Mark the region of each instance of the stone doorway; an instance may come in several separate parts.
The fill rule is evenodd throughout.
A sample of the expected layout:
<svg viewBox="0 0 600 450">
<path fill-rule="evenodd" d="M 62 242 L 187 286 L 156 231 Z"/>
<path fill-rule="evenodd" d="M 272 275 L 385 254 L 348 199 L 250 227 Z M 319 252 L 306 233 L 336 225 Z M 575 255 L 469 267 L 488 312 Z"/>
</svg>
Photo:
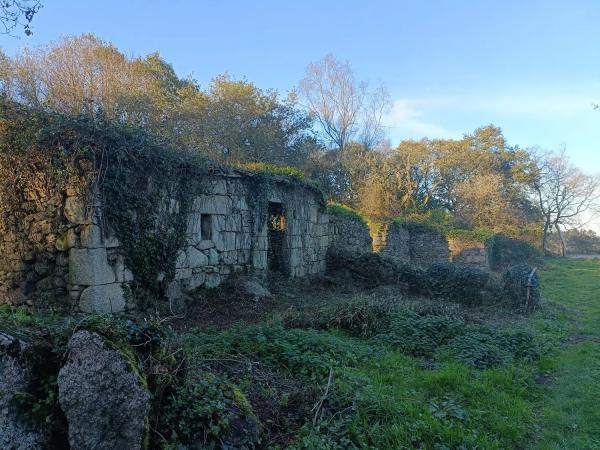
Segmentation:
<svg viewBox="0 0 600 450">
<path fill-rule="evenodd" d="M 284 251 L 285 233 L 287 227 L 283 204 L 276 202 L 269 202 L 268 213 L 268 270 L 276 272 L 285 273 L 286 269 L 284 257 Z"/>
</svg>

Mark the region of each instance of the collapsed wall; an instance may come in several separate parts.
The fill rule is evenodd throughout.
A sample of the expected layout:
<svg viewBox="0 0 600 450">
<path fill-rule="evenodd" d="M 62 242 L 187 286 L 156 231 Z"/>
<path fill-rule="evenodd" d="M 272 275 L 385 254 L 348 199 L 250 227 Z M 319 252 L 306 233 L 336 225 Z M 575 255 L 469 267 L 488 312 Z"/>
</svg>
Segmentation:
<svg viewBox="0 0 600 450">
<path fill-rule="evenodd" d="M 380 253 L 383 255 L 396 258 L 413 264 L 417 266 L 425 268 L 436 262 L 441 262 L 448 261 L 449 257 L 448 243 L 445 237 L 440 233 L 425 226 L 400 222 L 393 222 L 384 227 L 379 228 L 385 231 L 385 236 L 379 236 L 380 246 Z"/>
<path fill-rule="evenodd" d="M 485 243 L 469 239 L 465 239 L 458 236 L 450 236 L 448 240 L 451 261 L 454 263 L 473 267 L 485 270 L 489 268 L 486 248 L 485 247 Z"/>
<path fill-rule="evenodd" d="M 359 255 L 373 251 L 373 242 L 367 225 L 361 218 L 352 215 L 336 214 L 330 210 L 329 221 L 330 250 Z"/>
</svg>

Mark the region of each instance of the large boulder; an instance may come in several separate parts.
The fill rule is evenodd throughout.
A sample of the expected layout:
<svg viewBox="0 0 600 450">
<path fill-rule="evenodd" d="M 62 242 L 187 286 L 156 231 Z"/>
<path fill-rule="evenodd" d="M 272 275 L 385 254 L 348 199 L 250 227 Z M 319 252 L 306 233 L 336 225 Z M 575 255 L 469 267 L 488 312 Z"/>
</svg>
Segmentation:
<svg viewBox="0 0 600 450">
<path fill-rule="evenodd" d="M 26 353 L 29 347 L 26 343 L 9 335 L 0 332 L 0 449 L 23 450 L 42 449 L 44 437 L 42 431 L 23 420 L 14 400 L 15 395 L 26 392 L 31 382 L 31 370 L 26 358 Z"/>
<path fill-rule="evenodd" d="M 140 376 L 132 366 L 133 362 L 127 360 L 121 352 L 110 347 L 99 334 L 87 331 L 78 331 L 71 338 L 68 345 L 68 360 L 58 374 L 59 401 L 68 421 L 70 447 L 74 450 L 85 450 L 89 449 L 102 450 L 116 449 L 125 450 L 141 448 L 144 435 L 146 419 L 149 409 L 149 395 Z"/>
</svg>

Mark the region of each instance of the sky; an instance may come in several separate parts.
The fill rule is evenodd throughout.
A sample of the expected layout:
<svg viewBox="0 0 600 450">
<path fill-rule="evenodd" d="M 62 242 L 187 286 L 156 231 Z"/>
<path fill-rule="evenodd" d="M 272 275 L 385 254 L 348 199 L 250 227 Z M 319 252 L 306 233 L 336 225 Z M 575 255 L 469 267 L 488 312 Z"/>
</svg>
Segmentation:
<svg viewBox="0 0 600 450">
<path fill-rule="evenodd" d="M 284 94 L 296 87 L 308 64 L 331 52 L 339 59 L 349 61 L 358 77 L 374 84 L 384 83 L 392 95 L 393 106 L 385 121 L 393 145 L 406 138 L 439 137 L 458 138 L 480 126 L 491 123 L 501 127 L 510 144 L 552 151 L 564 145 L 575 163 L 587 171 L 600 173 L 600 112 L 593 109 L 593 102 L 600 102 L 600 0 L 510 0 L 348 1 L 314 0 L 293 1 L 69 0 L 43 0 L 44 7 L 33 21 L 33 37 L 14 38 L 0 35 L 0 46 L 11 56 L 21 47 L 43 45 L 65 36 L 90 32 L 112 43 L 127 55 L 138 57 L 158 50 L 182 77 L 191 74 L 204 86 L 216 75 L 226 72 L 237 78 L 246 78 L 262 88 L 274 88 Z"/>
</svg>

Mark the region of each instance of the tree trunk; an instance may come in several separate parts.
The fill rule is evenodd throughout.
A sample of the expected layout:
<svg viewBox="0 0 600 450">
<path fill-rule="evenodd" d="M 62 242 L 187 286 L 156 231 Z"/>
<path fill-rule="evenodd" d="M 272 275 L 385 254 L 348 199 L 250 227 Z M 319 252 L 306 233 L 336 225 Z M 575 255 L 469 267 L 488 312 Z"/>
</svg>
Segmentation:
<svg viewBox="0 0 600 450">
<path fill-rule="evenodd" d="M 559 223 L 555 223 L 555 228 L 558 234 L 559 239 L 561 247 L 561 256 L 564 257 L 566 256 L 566 247 L 563 235 L 558 224 Z"/>
<path fill-rule="evenodd" d="M 549 222 L 547 220 L 544 225 L 543 235 L 542 240 L 542 249 L 545 255 L 549 252 L 547 246 L 548 242 L 548 234 L 550 226 Z"/>
</svg>

